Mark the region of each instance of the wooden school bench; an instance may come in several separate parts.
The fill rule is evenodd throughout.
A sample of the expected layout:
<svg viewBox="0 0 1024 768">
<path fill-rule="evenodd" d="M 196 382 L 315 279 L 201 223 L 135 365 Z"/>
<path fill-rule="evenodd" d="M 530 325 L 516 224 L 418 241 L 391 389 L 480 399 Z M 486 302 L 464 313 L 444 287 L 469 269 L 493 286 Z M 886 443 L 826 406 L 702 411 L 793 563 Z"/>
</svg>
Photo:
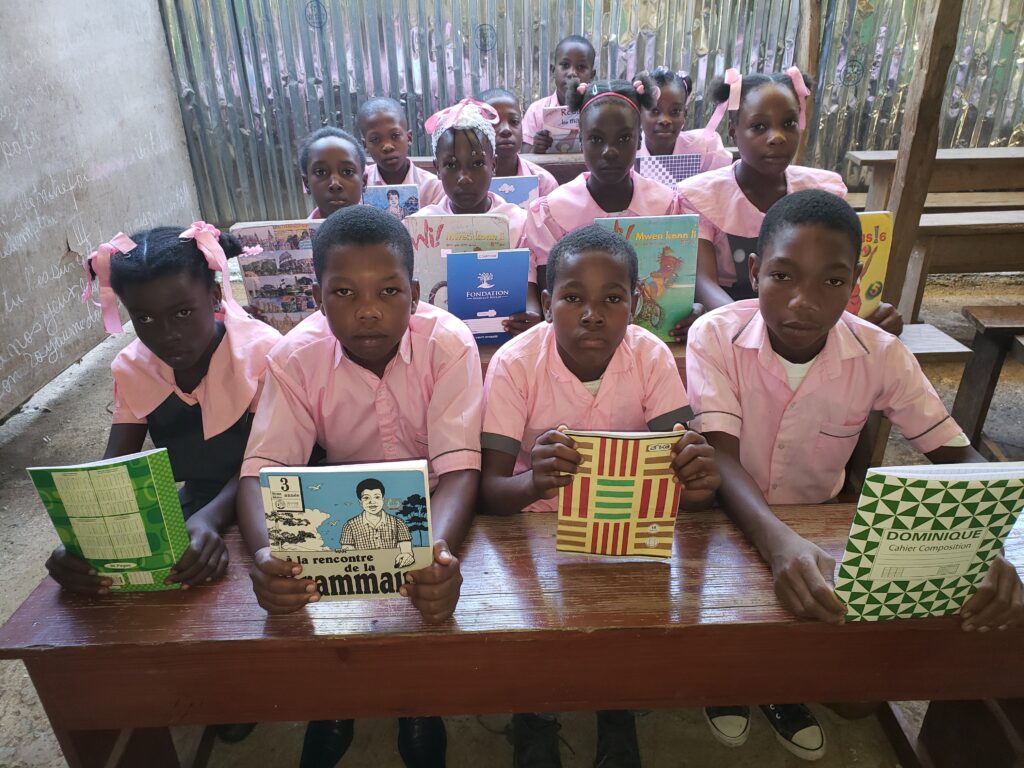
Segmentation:
<svg viewBox="0 0 1024 768">
<path fill-rule="evenodd" d="M 462 598 L 452 621 L 428 627 L 405 600 L 322 603 L 288 616 L 268 616 L 256 603 L 248 574 L 250 562 L 236 531 L 226 537 L 232 560 L 223 582 L 193 590 L 90 598 L 64 593 L 46 577 L 0 630 L 0 659 L 23 659 L 70 766 L 79 768 L 114 765 L 179 766 L 167 726 L 340 718 L 695 706 L 736 702 L 978 699 L 1024 697 L 1023 630 L 966 633 L 954 617 L 831 626 L 792 618 L 777 602 L 767 566 L 719 510 L 681 515 L 676 527 L 674 556 L 667 562 L 619 561 L 555 552 L 553 514 L 477 517 L 464 548 Z M 852 504 L 775 508 L 779 517 L 839 560 L 854 510 Z M 1024 534 L 1012 533 L 1006 549 L 1011 562 L 1024 563 Z M 899 718 L 884 709 L 883 720 L 904 753 L 912 747 L 900 737 Z"/>
</svg>

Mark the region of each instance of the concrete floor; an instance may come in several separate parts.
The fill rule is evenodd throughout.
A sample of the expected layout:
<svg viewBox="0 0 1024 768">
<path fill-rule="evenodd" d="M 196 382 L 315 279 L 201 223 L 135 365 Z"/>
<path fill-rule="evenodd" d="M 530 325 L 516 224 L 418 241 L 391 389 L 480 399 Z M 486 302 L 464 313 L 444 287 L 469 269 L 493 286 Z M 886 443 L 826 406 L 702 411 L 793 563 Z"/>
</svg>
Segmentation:
<svg viewBox="0 0 1024 768">
<path fill-rule="evenodd" d="M 17 414 L 0 426 L 0 578 L 0 623 L 7 618 L 45 574 L 43 562 L 58 540 L 23 469 L 28 465 L 69 463 L 101 455 L 109 424 L 110 398 L 109 361 L 129 339 L 114 337 L 104 342 L 35 397 Z M 756 714 L 749 742 L 740 749 L 730 750 L 713 741 L 697 709 L 659 711 L 638 719 L 638 732 L 646 766 L 761 766 L 768 768 L 803 764 L 776 744 L 767 723 Z M 0 662 L 0 766 L 11 768 L 54 768 L 65 764 L 21 662 Z M 1024 278 L 994 280 L 988 276 L 956 276 L 930 281 L 922 317 L 967 343 L 973 334 L 960 315 L 961 305 L 1024 302 Z M 820 707 L 816 709 L 827 731 L 830 751 L 818 764 L 824 768 L 884 767 L 899 765 L 874 719 L 846 723 Z M 302 723 L 261 724 L 247 740 L 237 745 L 215 744 L 210 767 L 297 765 L 303 731 Z M 448 717 L 450 766 L 510 765 L 512 750 L 504 734 L 508 717 Z M 1024 366 L 1007 363 L 988 418 L 988 434 L 1017 454 L 1024 452 Z M 359 721 L 355 741 L 343 765 L 401 766 L 395 746 L 394 720 Z M 578 713 L 563 716 L 563 764 L 568 767 L 592 765 L 595 739 L 594 716 Z M 951 406 L 961 371 L 960 365 L 935 365 L 925 370 L 947 405 Z M 891 438 L 885 462 L 895 464 L 924 461 L 898 435 Z M 185 749 L 198 742 L 198 728 L 186 728 L 175 734 Z"/>
</svg>

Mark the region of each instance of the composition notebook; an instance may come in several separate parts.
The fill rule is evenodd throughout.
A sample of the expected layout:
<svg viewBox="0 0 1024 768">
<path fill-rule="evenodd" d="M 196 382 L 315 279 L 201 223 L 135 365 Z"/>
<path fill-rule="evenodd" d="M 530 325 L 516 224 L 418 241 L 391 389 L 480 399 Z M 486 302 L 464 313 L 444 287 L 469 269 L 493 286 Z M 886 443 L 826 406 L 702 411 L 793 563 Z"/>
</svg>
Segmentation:
<svg viewBox="0 0 1024 768">
<path fill-rule="evenodd" d="M 164 580 L 189 546 L 189 539 L 167 451 L 162 448 L 101 461 L 61 467 L 34 467 L 27 470 L 63 544 L 68 552 L 90 563 L 98 575 L 111 578 L 111 591 L 133 592 L 178 589 L 180 584 L 164 585 Z"/>
<path fill-rule="evenodd" d="M 313 578 L 322 600 L 395 597 L 409 572 L 432 564 L 432 538 L 427 461 L 423 460 L 320 467 L 270 467 L 260 470 L 260 481 L 271 551 L 277 558 L 302 564 L 302 578 Z"/>
<path fill-rule="evenodd" d="M 559 490 L 556 547 L 560 551 L 602 555 L 671 557 L 674 527 L 682 488 L 672 481 L 671 449 L 682 433 L 569 431 L 565 433 L 572 438 L 584 460 L 572 482 Z"/>
<path fill-rule="evenodd" d="M 862 273 L 847 305 L 847 310 L 863 318 L 871 315 L 881 303 L 890 252 L 893 228 L 893 218 L 891 212 L 858 212 L 862 229 L 862 247 L 860 255 Z"/>
<path fill-rule="evenodd" d="M 869 469 L 844 554 L 838 567 L 835 592 L 847 607 L 848 621 L 953 615 L 976 590 L 1016 522 L 1024 504 L 1024 462 L 910 466 Z"/>
</svg>

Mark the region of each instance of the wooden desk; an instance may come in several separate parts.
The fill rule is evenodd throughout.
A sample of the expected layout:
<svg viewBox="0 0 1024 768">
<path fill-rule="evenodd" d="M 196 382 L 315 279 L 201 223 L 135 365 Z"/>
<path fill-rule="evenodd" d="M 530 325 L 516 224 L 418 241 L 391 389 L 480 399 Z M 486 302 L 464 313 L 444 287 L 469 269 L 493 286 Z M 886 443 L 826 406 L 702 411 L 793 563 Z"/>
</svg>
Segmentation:
<svg viewBox="0 0 1024 768">
<path fill-rule="evenodd" d="M 893 700 L 1024 696 L 1021 631 L 966 633 L 955 617 L 831 626 L 793 619 L 776 601 L 766 565 L 719 511 L 682 515 L 676 528 L 674 556 L 669 562 L 623 562 L 554 552 L 554 515 L 528 513 L 505 518 L 478 517 L 465 548 L 463 595 L 454 618 L 444 626 L 428 627 L 404 599 L 317 604 L 290 616 L 269 617 L 254 600 L 238 534 L 226 537 L 233 560 L 222 583 L 188 591 L 86 598 L 63 593 L 46 578 L 0 630 L 0 658 L 23 659 L 71 766 L 101 766 L 118 728 L 149 728 L 148 765 L 176 765 L 166 725 L 385 716 L 672 707 L 740 702 Z M 852 516 L 852 505 L 778 507 L 777 515 L 839 560 Z M 1024 537 L 1017 532 L 1006 545 L 1009 559 L 1024 564 Z M 292 691 L 287 683 L 299 669 L 313 671 Z"/>
</svg>

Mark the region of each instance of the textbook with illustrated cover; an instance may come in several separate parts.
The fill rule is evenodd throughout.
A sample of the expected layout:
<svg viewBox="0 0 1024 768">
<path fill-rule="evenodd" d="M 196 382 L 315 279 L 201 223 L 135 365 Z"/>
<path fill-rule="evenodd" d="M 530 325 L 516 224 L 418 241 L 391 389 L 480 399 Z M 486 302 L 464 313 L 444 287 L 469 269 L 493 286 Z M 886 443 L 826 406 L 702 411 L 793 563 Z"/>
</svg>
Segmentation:
<svg viewBox="0 0 1024 768">
<path fill-rule="evenodd" d="M 579 132 L 579 113 L 569 111 L 568 106 L 552 106 L 542 108 L 542 128 L 550 132 L 552 139 L 552 145 L 548 152 L 557 153 L 577 153 L 581 151 Z"/>
<path fill-rule="evenodd" d="M 698 215 L 679 215 L 675 216 L 598 218 L 597 223 L 620 234 L 632 244 L 637 253 L 639 270 L 638 299 L 633 321 L 668 342 L 674 339 L 668 334 L 678 323 L 692 312 L 695 286 L 698 238 Z"/>
<path fill-rule="evenodd" d="M 975 592 L 1024 508 L 1024 462 L 1008 463 L 976 463 L 875 468 L 868 471 L 835 583 L 835 593 L 847 607 L 847 620 L 860 621 L 954 615 Z"/>
<path fill-rule="evenodd" d="M 189 539 L 167 450 L 162 448 L 100 461 L 70 466 L 27 468 L 28 473 L 67 552 L 88 562 L 98 575 L 112 579 L 111 592 L 140 592 L 179 589 L 181 584 L 165 584 L 164 580 L 189 546 Z"/>
<path fill-rule="evenodd" d="M 893 228 L 893 218 L 891 212 L 858 212 L 862 229 L 862 247 L 860 255 L 862 273 L 847 305 L 847 311 L 864 318 L 869 316 L 880 306 L 889 259 Z"/>
<path fill-rule="evenodd" d="M 501 197 L 507 202 L 517 205 L 522 208 L 527 208 L 539 196 L 539 176 L 521 176 L 501 177 L 495 176 L 492 180 L 489 191 Z"/>
<path fill-rule="evenodd" d="M 503 214 L 481 214 L 445 215 L 415 215 L 406 218 L 403 223 L 411 235 L 414 251 L 414 277 L 420 282 L 420 299 L 443 309 L 448 309 L 447 272 L 445 254 L 453 252 L 486 251 L 504 250 L 510 248 L 508 219 Z"/>
<path fill-rule="evenodd" d="M 427 460 L 415 460 L 320 467 L 266 467 L 259 472 L 271 552 L 275 557 L 302 565 L 301 577 L 313 579 L 322 600 L 397 597 L 407 573 L 427 567 L 433 562 Z"/>
<path fill-rule="evenodd" d="M 596 555 L 671 557 L 674 527 L 682 488 L 673 481 L 671 449 L 682 433 L 654 433 L 597 432 L 568 430 L 565 434 L 574 440 L 577 451 L 585 458 L 572 482 L 559 490 L 557 520 L 556 549 L 562 551 Z"/>
<path fill-rule="evenodd" d="M 285 221 L 245 222 L 233 225 L 229 230 L 247 247 L 260 246 L 262 253 L 238 255 L 238 261 L 249 306 L 256 310 L 263 320 L 282 333 L 286 333 L 316 309 L 312 291 L 315 280 L 312 252 L 312 239 L 323 220 L 291 220 Z"/>
<path fill-rule="evenodd" d="M 692 153 L 688 154 L 637 157 L 635 161 L 635 170 L 640 175 L 660 182 L 668 186 L 673 187 L 679 182 L 701 172 L 702 158 L 700 154 Z"/>
<path fill-rule="evenodd" d="M 510 315 L 526 311 L 530 252 L 526 249 L 500 250 L 447 254 L 448 309 L 453 314 L 463 320 L 472 332 L 478 343 L 500 344 L 511 339 L 511 334 L 504 330 L 503 323 Z"/>
<path fill-rule="evenodd" d="M 414 184 L 390 185 L 368 186 L 364 189 L 362 200 L 364 205 L 371 206 L 390 214 L 401 221 L 418 211 L 420 207 L 418 187 Z"/>
</svg>

